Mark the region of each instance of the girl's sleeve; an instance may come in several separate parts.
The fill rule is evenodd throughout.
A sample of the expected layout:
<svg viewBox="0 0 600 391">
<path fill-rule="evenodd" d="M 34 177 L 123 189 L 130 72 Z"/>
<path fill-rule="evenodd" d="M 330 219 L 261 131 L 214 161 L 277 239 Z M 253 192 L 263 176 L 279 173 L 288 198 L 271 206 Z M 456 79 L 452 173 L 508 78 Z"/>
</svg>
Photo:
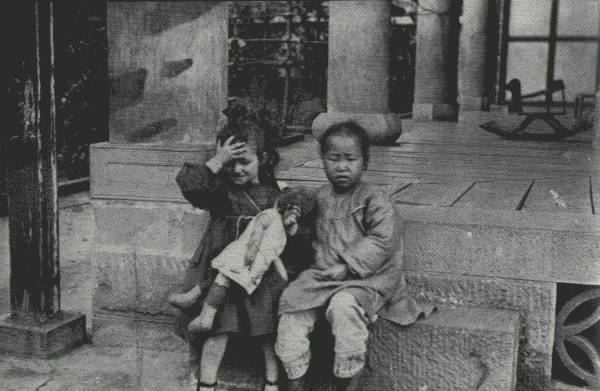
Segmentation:
<svg viewBox="0 0 600 391">
<path fill-rule="evenodd" d="M 393 205 L 389 200 L 379 195 L 374 195 L 367 199 L 363 214 L 363 222 L 365 230 L 364 237 L 345 250 L 340 256 L 348 264 L 351 271 L 363 278 L 369 277 L 382 267 L 385 262 L 389 260 L 395 249 L 394 241 L 396 220 Z"/>
<path fill-rule="evenodd" d="M 203 163 L 184 163 L 184 165 L 176 176 L 176 181 L 181 191 L 184 198 L 194 206 L 203 209 L 213 209 L 214 204 L 224 196 L 223 186 L 219 177 L 215 174 Z"/>
</svg>

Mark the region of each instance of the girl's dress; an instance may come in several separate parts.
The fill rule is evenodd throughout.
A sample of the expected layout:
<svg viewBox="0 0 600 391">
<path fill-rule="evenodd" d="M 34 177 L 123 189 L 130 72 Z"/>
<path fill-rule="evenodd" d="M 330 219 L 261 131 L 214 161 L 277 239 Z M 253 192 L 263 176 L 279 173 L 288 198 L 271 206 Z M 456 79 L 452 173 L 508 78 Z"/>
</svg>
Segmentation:
<svg viewBox="0 0 600 391">
<path fill-rule="evenodd" d="M 416 321 L 419 316 L 426 315 L 432 311 L 433 307 L 420 305 L 409 296 L 401 268 L 401 260 L 394 256 L 396 238 L 391 238 L 390 233 L 395 232 L 392 204 L 377 191 L 365 183 L 359 183 L 351 192 L 337 195 L 330 184 L 323 186 L 317 193 L 316 239 L 314 243 L 315 253 L 314 262 L 311 267 L 304 271 L 285 290 L 281 298 L 279 310 L 280 314 L 291 313 L 325 306 L 336 292 L 343 290 L 352 294 L 372 321 L 379 315 L 398 324 L 407 325 Z M 345 263 L 357 274 L 342 281 L 321 281 L 314 276 L 316 271 L 323 270 L 340 263 Z"/>
<path fill-rule="evenodd" d="M 276 185 L 268 186 L 257 184 L 250 184 L 241 187 L 229 185 L 225 178 L 211 172 L 205 164 L 185 163 L 177 176 L 176 180 L 185 199 L 197 208 L 209 210 L 210 221 L 202 239 L 186 271 L 183 288 L 187 290 L 196 285 L 200 286 L 205 294 L 218 273 L 211 265 L 211 261 L 230 243 L 235 240 L 254 216 L 262 210 L 273 207 L 280 192 Z M 206 333 L 190 335 L 187 329 L 188 323 L 200 314 L 204 295 L 194 307 L 182 312 L 178 319 L 176 331 L 179 336 L 187 339 L 194 338 L 194 345 L 204 338 L 221 333 L 240 333 L 245 335 L 256 336 L 274 334 L 276 330 L 277 306 L 281 292 L 288 283 L 271 267 L 264 275 L 262 282 L 250 296 L 240 287 L 234 284 L 229 288 L 226 300 L 217 313 L 212 330 Z"/>
</svg>

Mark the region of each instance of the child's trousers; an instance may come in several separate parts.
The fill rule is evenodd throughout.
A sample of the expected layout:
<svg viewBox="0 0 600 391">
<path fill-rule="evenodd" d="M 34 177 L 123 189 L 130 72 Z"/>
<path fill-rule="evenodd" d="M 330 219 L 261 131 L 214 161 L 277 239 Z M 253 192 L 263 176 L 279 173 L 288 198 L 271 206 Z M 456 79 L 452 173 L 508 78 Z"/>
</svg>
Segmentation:
<svg viewBox="0 0 600 391">
<path fill-rule="evenodd" d="M 341 378 L 349 378 L 354 376 L 364 367 L 368 334 L 367 326 L 369 321 L 364 310 L 351 293 L 341 290 L 332 296 L 326 309 L 325 315 L 330 324 L 335 339 L 334 350 L 334 375 Z M 313 331 L 320 309 L 311 309 L 297 312 L 282 314 L 279 323 L 275 350 L 282 362 L 289 379 L 296 379 L 302 377 L 308 369 L 311 357 L 309 335 Z"/>
</svg>

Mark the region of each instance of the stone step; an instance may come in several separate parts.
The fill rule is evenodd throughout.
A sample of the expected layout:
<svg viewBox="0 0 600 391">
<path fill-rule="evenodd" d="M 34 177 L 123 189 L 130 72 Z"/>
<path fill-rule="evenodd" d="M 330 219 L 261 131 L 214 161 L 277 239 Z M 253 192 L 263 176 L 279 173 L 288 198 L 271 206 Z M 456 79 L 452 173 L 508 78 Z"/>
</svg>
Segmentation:
<svg viewBox="0 0 600 391">
<path fill-rule="evenodd" d="M 505 390 L 514 389 L 516 382 L 515 372 L 519 332 L 519 314 L 514 311 L 479 308 L 458 308 L 442 307 L 428 318 L 408 327 L 400 326 L 385 320 L 379 320 L 371 326 L 368 366 L 359 389 L 366 390 L 440 390 L 444 389 L 461 390 Z M 148 351 L 186 353 L 187 345 L 172 334 L 169 322 L 138 318 L 134 320 L 114 316 L 104 317 L 100 316 L 95 319 L 92 341 L 94 346 L 115 347 L 137 346 Z M 239 339 L 233 339 L 219 374 L 220 390 L 262 390 L 263 360 L 259 348 Z M 331 355 L 326 352 L 314 355 L 312 372 L 318 383 L 311 389 L 322 391 L 333 390 L 328 377 Z M 321 327 L 313 344 L 331 349 L 331 337 L 325 337 Z M 179 354 L 180 367 L 188 366 L 185 354 Z"/>
</svg>

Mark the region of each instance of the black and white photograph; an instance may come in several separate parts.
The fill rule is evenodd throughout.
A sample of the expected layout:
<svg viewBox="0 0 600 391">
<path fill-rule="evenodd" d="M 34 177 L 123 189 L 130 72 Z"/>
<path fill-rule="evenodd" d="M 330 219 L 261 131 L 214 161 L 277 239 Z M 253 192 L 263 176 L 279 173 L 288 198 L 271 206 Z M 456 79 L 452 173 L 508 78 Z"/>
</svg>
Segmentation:
<svg viewBox="0 0 600 391">
<path fill-rule="evenodd" d="M 600 391 L 600 0 L 284 0 L 262 1 L 6 0 L 4 5 L 9 121 L 0 134 L 0 391 Z"/>
</svg>

